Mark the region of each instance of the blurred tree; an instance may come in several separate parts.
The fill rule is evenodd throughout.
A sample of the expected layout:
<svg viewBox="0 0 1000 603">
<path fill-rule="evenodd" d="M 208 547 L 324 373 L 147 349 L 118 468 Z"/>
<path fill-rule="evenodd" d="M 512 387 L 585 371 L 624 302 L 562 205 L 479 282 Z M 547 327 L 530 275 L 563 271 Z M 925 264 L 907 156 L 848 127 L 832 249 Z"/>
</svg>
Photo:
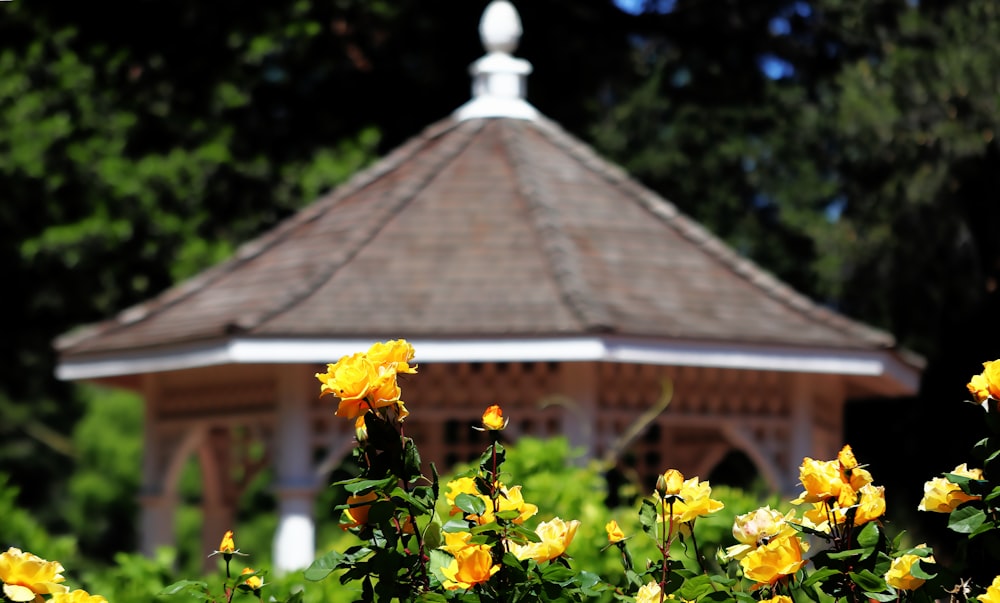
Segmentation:
<svg viewBox="0 0 1000 603">
<path fill-rule="evenodd" d="M 256 2 L 126 2 L 117 0 L 99 10 L 74 4 L 4 3 L 0 23 L 0 205 L 0 277 L 11 286 L 0 325 L 6 337 L 0 358 L 0 464 L 21 487 L 20 501 L 58 531 L 78 523 L 78 512 L 66 513 L 59 505 L 69 490 L 98 505 L 93 479 L 106 457 L 99 450 L 81 450 L 69 436 L 84 407 L 73 386 L 55 380 L 51 339 L 77 325 L 108 317 L 227 256 L 235 245 L 257 234 L 464 102 L 469 96 L 468 64 L 483 54 L 475 27 L 486 3 L 336 1 Z M 524 42 L 549 80 L 536 91 L 544 106 L 561 108 L 572 126 L 586 121 L 580 99 L 593 97 L 599 81 L 628 63 L 622 15 L 610 1 L 583 8 L 567 0 L 552 0 L 521 7 L 536 33 Z M 562 71 L 585 49 L 596 57 L 588 67 L 570 75 Z M 66 484 L 76 460 L 88 475 Z M 84 546 L 108 546 L 88 537 Z M 86 438 L 89 422 L 77 434 Z"/>
</svg>

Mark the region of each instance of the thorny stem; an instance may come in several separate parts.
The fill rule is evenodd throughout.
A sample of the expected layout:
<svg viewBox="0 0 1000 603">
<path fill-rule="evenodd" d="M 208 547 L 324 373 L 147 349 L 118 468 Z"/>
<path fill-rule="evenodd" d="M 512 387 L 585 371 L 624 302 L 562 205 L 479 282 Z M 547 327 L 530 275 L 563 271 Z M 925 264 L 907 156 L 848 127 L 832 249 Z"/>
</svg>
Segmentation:
<svg viewBox="0 0 1000 603">
<path fill-rule="evenodd" d="M 672 495 L 669 502 L 661 497 L 661 511 L 663 512 L 665 528 L 662 531 L 662 538 L 660 546 L 661 555 L 663 556 L 663 562 L 661 568 L 660 593 L 659 600 L 662 603 L 665 598 L 665 587 L 669 562 L 670 548 L 670 544 L 673 534 L 673 507 L 674 499 Z"/>
</svg>

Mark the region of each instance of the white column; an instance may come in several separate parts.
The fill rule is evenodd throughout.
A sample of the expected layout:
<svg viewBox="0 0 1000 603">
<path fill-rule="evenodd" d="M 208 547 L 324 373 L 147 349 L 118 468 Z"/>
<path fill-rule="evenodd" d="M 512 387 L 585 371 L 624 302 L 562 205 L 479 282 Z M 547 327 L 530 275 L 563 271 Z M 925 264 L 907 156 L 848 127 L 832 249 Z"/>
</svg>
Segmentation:
<svg viewBox="0 0 1000 603">
<path fill-rule="evenodd" d="M 582 449 L 584 455 L 579 461 L 586 462 L 596 456 L 596 413 L 598 394 L 598 384 L 597 365 L 592 362 L 565 362 L 560 365 L 560 393 L 565 397 L 563 401 L 563 431 L 572 449 Z"/>
<path fill-rule="evenodd" d="M 789 394 L 791 407 L 790 412 L 791 437 L 788 443 L 788 464 L 784 488 L 787 493 L 798 493 L 799 469 L 803 458 L 815 456 L 814 417 L 815 392 L 812 386 L 813 382 L 809 375 L 796 373 L 791 376 L 792 382 Z"/>
<path fill-rule="evenodd" d="M 318 386 L 310 388 L 316 382 L 302 366 L 289 366 L 280 368 L 275 445 L 276 494 L 278 501 L 278 525 L 274 540 L 273 556 L 275 572 L 280 573 L 306 568 L 313 560 L 315 552 L 315 527 L 313 515 L 313 501 L 316 489 L 316 480 L 312 465 L 312 431 L 309 413 L 310 401 L 317 396 Z"/>
<path fill-rule="evenodd" d="M 143 375 L 142 385 L 144 404 L 142 469 L 142 488 L 139 500 L 141 509 L 139 523 L 140 552 L 148 557 L 152 557 L 160 547 L 173 546 L 175 542 L 175 513 L 178 502 L 177 497 L 170 485 L 166 483 L 168 467 L 163 461 L 164 444 L 158 423 L 158 413 L 160 393 L 158 380 L 155 374 Z"/>
</svg>

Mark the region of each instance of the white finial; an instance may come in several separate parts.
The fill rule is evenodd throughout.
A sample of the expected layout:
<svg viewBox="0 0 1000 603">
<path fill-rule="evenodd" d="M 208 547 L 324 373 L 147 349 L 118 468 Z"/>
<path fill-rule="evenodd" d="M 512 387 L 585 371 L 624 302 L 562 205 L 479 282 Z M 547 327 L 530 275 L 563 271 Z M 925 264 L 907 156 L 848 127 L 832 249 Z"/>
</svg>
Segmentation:
<svg viewBox="0 0 1000 603">
<path fill-rule="evenodd" d="M 532 70 L 530 63 L 522 59 L 515 58 L 511 54 L 517 47 L 522 31 L 520 19 L 516 10 L 508 0 L 492 0 L 485 10 L 479 24 L 479 32 L 487 54 L 471 65 L 470 70 L 473 77 L 472 99 L 457 110 L 454 115 L 459 120 L 488 117 L 505 117 L 523 119 L 535 119 L 538 115 L 537 110 L 525 101 L 526 77 Z"/>
<path fill-rule="evenodd" d="M 516 9 L 507 0 L 494 0 L 487 6 L 480 20 L 479 31 L 482 43 L 487 52 L 498 52 L 512 54 L 516 49 L 522 33 L 521 23 Z"/>
</svg>

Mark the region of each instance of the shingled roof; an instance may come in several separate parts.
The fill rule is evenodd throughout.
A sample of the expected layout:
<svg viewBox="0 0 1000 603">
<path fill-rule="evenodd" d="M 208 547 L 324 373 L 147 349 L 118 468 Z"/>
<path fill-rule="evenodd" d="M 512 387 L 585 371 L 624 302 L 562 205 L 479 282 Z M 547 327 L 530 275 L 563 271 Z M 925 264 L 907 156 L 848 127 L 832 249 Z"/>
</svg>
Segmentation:
<svg viewBox="0 0 1000 603">
<path fill-rule="evenodd" d="M 243 245 L 233 258 L 108 321 L 66 335 L 56 342 L 64 364 L 147 353 L 157 354 L 235 340 L 324 341 L 397 338 L 459 341 L 580 337 L 616 338 L 653 344 L 659 342 L 885 352 L 894 348 L 893 337 L 822 307 L 775 279 L 548 119 L 537 115 L 527 103 L 516 98 L 504 101 L 517 110 L 493 110 L 475 101 L 431 127 L 363 172 L 260 237 Z"/>
</svg>

